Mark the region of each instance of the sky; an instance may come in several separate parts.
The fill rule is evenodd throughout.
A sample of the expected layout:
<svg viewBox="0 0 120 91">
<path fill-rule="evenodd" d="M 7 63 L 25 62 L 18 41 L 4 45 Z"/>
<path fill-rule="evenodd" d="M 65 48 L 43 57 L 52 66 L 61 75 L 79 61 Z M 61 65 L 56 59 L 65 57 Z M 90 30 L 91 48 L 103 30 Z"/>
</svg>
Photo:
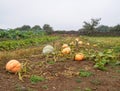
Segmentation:
<svg viewBox="0 0 120 91">
<path fill-rule="evenodd" d="M 111 26 L 113 26 L 119 24 L 120 24 L 120 0 L 0 0 L 0 28 L 6 28 L 4 29 L 20 27 L 24 25 L 29 25 L 32 27 L 35 25 L 40 25 L 41 27 L 45 24 L 48 24 L 53 27 L 54 30 L 77 30 L 83 27 L 84 21 L 88 21 L 89 22 L 91 18 L 101 18 L 100 24 Z"/>
</svg>

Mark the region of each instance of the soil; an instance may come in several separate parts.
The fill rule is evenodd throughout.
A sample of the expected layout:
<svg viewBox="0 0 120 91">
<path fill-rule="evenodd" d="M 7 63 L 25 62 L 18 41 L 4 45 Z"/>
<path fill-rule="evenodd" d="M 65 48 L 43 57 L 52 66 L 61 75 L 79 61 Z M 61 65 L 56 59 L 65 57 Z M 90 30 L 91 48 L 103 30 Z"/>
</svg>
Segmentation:
<svg viewBox="0 0 120 91">
<path fill-rule="evenodd" d="M 101 71 L 93 68 L 94 62 L 85 60 L 80 62 L 71 60 L 67 60 L 63 62 L 57 62 L 54 64 L 48 64 L 48 65 L 44 67 L 46 68 L 38 67 L 37 66 L 32 68 L 34 70 L 30 73 L 33 74 L 40 75 L 41 69 L 45 78 L 48 79 L 42 82 L 34 83 L 36 84 L 31 83 L 29 77 L 27 77 L 27 76 L 23 78 L 24 82 L 20 81 L 17 74 L 13 74 L 6 71 L 5 70 L 5 69 L 1 64 L 0 69 L 0 91 L 120 91 L 120 73 L 116 71 L 118 71 L 120 70 L 119 66 L 112 66 L 108 65 L 107 67 L 107 71 Z M 83 70 L 89 71 L 93 73 L 93 75 L 89 77 L 80 77 L 78 73 L 80 69 L 85 69 Z M 33 58 L 32 56 L 31 61 L 31 63 L 38 63 L 39 59 L 37 58 Z M 32 61 L 33 59 L 36 61 Z M 4 63 L 3 65 L 5 65 Z"/>
</svg>

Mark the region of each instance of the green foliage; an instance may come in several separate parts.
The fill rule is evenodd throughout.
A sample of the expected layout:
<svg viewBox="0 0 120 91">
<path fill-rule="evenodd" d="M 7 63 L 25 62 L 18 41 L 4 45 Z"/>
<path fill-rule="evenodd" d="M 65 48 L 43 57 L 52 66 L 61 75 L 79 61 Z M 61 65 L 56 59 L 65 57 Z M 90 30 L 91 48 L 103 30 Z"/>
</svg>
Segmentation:
<svg viewBox="0 0 120 91">
<path fill-rule="evenodd" d="M 94 31 L 96 27 L 99 23 L 99 21 L 102 19 L 91 19 L 91 22 L 90 23 L 85 21 L 84 20 L 84 25 L 83 26 L 84 30 L 90 31 Z"/>
<path fill-rule="evenodd" d="M 22 25 L 24 26 L 14 29 L 17 30 L 23 31 L 27 31 L 31 30 L 31 27 L 29 25 Z"/>
<path fill-rule="evenodd" d="M 48 24 L 44 24 L 43 29 L 43 31 L 44 29 L 47 34 L 52 34 L 53 30 L 53 28 Z"/>
<path fill-rule="evenodd" d="M 110 27 L 110 31 L 113 32 L 120 32 L 120 25 L 119 24 L 113 27 Z"/>
<path fill-rule="evenodd" d="M 110 30 L 110 28 L 109 27 L 104 25 L 99 25 L 101 26 L 98 26 L 96 30 L 100 32 L 109 32 Z"/>
<path fill-rule="evenodd" d="M 7 50 L 9 50 L 21 48 L 25 48 L 31 46 L 38 46 L 42 43 L 44 43 L 52 41 L 58 39 L 58 37 L 54 37 L 50 36 L 52 37 L 48 36 L 42 36 L 44 37 L 35 38 L 31 38 L 19 40 L 14 40 L 4 41 L 0 42 L 0 51 Z"/>
<path fill-rule="evenodd" d="M 42 30 L 42 28 L 38 25 L 36 25 L 32 27 L 33 32 L 34 31 L 38 30 Z"/>
<path fill-rule="evenodd" d="M 89 77 L 93 75 L 93 73 L 88 71 L 86 71 L 82 69 L 81 71 L 80 69 L 79 75 L 82 77 Z"/>
<path fill-rule="evenodd" d="M 25 39 L 29 38 L 42 36 L 45 35 L 45 32 L 42 30 L 26 31 L 14 30 L 10 29 L 12 30 L 8 30 L 0 31 L 0 39 L 3 40 L 10 40 L 11 39 L 12 40 Z"/>
<path fill-rule="evenodd" d="M 51 60 L 46 63 L 53 65 L 51 64 L 56 64 L 54 63 L 56 62 Z"/>
<path fill-rule="evenodd" d="M 115 54 L 114 54 L 112 49 L 108 49 L 108 50 L 103 51 L 105 52 L 100 52 L 96 53 L 96 56 L 94 53 L 94 59 L 95 63 L 94 67 L 99 69 L 102 70 L 106 70 L 106 69 L 105 65 L 112 62 L 116 62 L 117 58 L 116 58 Z"/>
<path fill-rule="evenodd" d="M 40 76 L 34 75 L 33 74 L 30 78 L 31 83 L 35 83 L 45 81 L 45 78 Z"/>
</svg>

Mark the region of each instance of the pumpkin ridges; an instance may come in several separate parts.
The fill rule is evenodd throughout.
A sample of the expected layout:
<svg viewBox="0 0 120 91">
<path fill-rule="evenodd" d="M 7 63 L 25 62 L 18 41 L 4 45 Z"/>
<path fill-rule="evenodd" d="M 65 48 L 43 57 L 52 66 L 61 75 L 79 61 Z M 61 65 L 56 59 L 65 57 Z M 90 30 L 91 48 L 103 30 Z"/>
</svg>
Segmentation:
<svg viewBox="0 0 120 91">
<path fill-rule="evenodd" d="M 15 65 L 11 62 L 12 63 L 8 63 L 6 67 L 7 67 L 8 70 L 13 68 L 17 66 Z"/>
<path fill-rule="evenodd" d="M 18 67 L 14 67 L 12 70 L 12 72 L 16 72 L 16 70 L 19 71 L 21 70 L 21 67 L 19 65 Z"/>
<path fill-rule="evenodd" d="M 16 73 L 16 72 L 20 71 L 21 67 L 22 66 L 20 62 L 16 60 L 10 60 L 6 65 L 6 70 L 10 72 Z"/>
</svg>

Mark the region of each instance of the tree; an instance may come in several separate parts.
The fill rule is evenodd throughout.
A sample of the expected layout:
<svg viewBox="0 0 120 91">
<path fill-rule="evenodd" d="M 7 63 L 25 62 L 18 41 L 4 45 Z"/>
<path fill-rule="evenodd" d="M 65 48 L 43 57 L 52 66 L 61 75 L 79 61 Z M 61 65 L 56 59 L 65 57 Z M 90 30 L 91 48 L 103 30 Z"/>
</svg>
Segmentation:
<svg viewBox="0 0 120 91">
<path fill-rule="evenodd" d="M 110 31 L 110 27 L 105 25 L 101 25 L 97 27 L 96 30 L 100 32 L 109 32 Z"/>
<path fill-rule="evenodd" d="M 111 31 L 116 32 L 120 32 L 120 25 L 119 24 L 115 26 L 111 29 Z"/>
<path fill-rule="evenodd" d="M 36 25 L 32 27 L 32 30 L 42 30 L 42 28 L 38 25 Z"/>
<path fill-rule="evenodd" d="M 17 30 L 26 31 L 31 30 L 31 27 L 28 25 L 24 25 L 21 27 L 19 27 L 14 30 Z"/>
<path fill-rule="evenodd" d="M 53 28 L 48 24 L 44 24 L 43 29 L 43 31 L 44 29 L 47 34 L 52 34 L 53 32 Z"/>
<path fill-rule="evenodd" d="M 91 22 L 88 22 L 84 21 L 83 24 L 84 22 L 83 29 L 89 31 L 87 30 L 91 31 L 95 31 L 96 27 L 98 26 L 99 22 L 101 19 L 100 18 L 98 19 L 91 19 Z"/>
</svg>

